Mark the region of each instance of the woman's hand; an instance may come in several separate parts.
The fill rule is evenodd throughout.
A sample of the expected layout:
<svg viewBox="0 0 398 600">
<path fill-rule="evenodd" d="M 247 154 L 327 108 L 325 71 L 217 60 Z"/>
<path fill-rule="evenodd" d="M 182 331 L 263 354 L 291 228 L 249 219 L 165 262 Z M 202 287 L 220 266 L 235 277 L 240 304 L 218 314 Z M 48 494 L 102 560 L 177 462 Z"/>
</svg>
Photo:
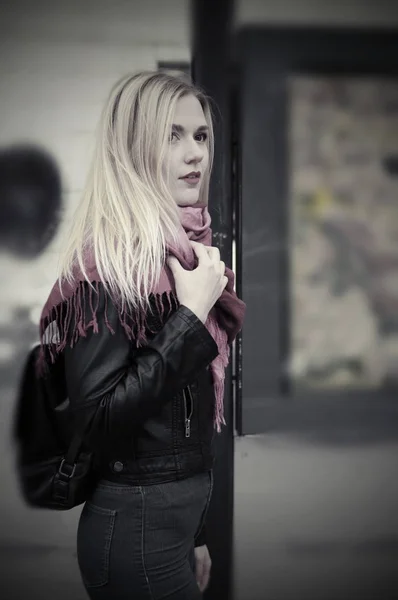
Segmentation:
<svg viewBox="0 0 398 600">
<path fill-rule="evenodd" d="M 175 257 L 170 257 L 167 262 L 173 274 L 175 282 L 177 296 L 180 303 L 190 309 L 204 324 L 211 309 L 219 298 L 227 285 L 228 279 L 225 275 L 225 263 L 220 260 L 220 253 L 217 247 L 206 247 L 202 244 L 191 241 L 192 247 L 198 259 L 198 265 L 194 270 L 190 271 L 184 269 Z"/>
<path fill-rule="evenodd" d="M 201 593 L 205 591 L 209 584 L 211 567 L 212 564 L 210 556 L 207 545 L 202 545 L 204 546 L 195 547 L 195 574 L 197 583 Z"/>
</svg>

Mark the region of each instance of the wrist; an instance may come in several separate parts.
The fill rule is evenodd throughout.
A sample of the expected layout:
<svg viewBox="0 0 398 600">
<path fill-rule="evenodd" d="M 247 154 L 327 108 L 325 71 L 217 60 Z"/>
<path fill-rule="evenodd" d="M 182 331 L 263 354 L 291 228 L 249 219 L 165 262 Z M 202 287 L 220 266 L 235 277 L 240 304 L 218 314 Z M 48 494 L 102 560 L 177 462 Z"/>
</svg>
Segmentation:
<svg viewBox="0 0 398 600">
<path fill-rule="evenodd" d="M 204 325 L 207 319 L 207 314 L 201 309 L 192 304 L 188 303 L 184 303 L 184 306 L 190 310 Z"/>
</svg>

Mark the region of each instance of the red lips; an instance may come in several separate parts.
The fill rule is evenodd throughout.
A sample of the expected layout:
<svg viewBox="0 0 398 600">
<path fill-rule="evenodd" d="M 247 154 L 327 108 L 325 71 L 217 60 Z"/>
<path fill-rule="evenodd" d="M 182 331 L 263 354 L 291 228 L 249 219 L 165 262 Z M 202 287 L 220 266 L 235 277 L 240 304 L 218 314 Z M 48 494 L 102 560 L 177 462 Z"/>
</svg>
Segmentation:
<svg viewBox="0 0 398 600">
<path fill-rule="evenodd" d="M 184 179 L 188 177 L 196 178 L 200 178 L 201 174 L 200 172 L 193 172 L 193 171 L 189 173 L 182 177 L 180 178 L 183 179 Z"/>
</svg>

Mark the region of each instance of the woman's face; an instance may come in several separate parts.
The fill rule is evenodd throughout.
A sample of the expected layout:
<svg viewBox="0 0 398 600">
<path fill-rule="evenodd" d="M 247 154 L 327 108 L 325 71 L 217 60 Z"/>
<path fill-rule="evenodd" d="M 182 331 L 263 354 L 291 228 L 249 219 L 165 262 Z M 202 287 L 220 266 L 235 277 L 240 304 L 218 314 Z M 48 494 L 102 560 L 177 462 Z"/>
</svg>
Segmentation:
<svg viewBox="0 0 398 600">
<path fill-rule="evenodd" d="M 179 206 L 190 206 L 198 202 L 200 189 L 203 183 L 203 177 L 208 167 L 209 160 L 208 139 L 208 128 L 201 104 L 195 96 L 187 95 L 177 101 L 170 138 L 168 154 L 165 163 L 165 175 L 172 195 Z"/>
</svg>

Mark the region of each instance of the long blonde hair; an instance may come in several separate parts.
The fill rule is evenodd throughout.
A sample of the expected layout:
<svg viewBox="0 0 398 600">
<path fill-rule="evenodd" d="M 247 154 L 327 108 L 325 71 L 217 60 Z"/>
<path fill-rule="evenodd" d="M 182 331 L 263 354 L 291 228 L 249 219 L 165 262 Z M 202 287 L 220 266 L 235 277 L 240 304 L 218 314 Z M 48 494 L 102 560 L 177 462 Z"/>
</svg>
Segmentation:
<svg viewBox="0 0 398 600">
<path fill-rule="evenodd" d="M 214 144 L 210 101 L 198 88 L 182 77 L 171 75 L 165 72 L 144 72 L 126 76 L 113 87 L 100 120 L 94 157 L 82 199 L 75 213 L 61 255 L 59 269 L 59 281 L 66 280 L 72 283 L 74 270 L 77 264 L 88 281 L 84 258 L 86 249 L 93 252 L 96 266 L 102 282 L 110 293 L 131 309 L 148 306 L 150 292 L 158 281 L 164 264 L 167 242 L 178 243 L 180 220 L 177 204 L 169 191 L 162 172 L 162 165 L 166 157 L 176 103 L 182 97 L 192 94 L 200 101 L 209 129 L 209 166 L 202 185 L 199 201 L 207 204 L 210 174 L 213 160 Z"/>
</svg>

